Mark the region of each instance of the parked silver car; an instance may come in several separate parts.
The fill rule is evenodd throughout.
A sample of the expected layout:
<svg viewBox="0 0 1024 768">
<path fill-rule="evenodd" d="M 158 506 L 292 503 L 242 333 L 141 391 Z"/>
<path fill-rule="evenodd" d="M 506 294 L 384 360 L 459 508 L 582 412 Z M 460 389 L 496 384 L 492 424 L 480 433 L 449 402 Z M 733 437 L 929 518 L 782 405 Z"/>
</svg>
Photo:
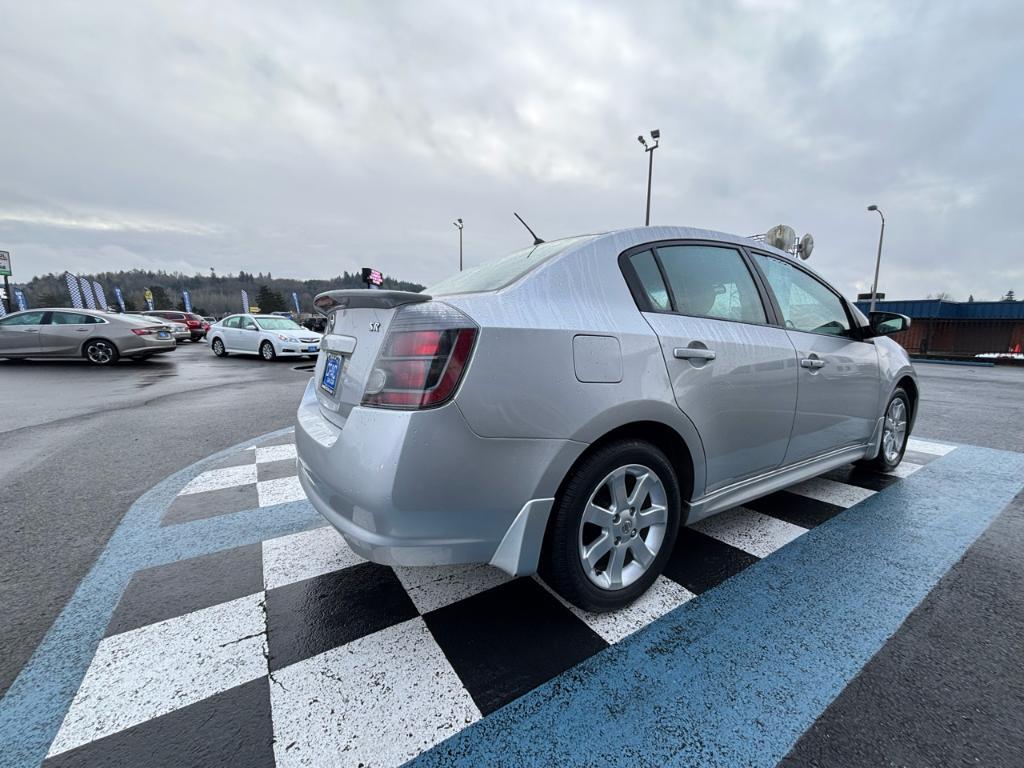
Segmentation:
<svg viewBox="0 0 1024 768">
<path fill-rule="evenodd" d="M 151 318 L 83 309 L 45 308 L 12 313 L 0 319 L 0 358 L 52 357 L 75 358 L 83 357 L 93 364 L 102 365 L 113 364 L 121 356 L 139 359 L 174 350 L 176 343 L 168 326 Z"/>
<path fill-rule="evenodd" d="M 884 312 L 867 318 L 815 273 L 786 254 L 751 239 L 689 228 L 651 227 L 566 239 L 537 245 L 450 277 L 422 293 L 345 289 L 318 295 L 315 305 L 330 317 L 317 366 L 298 410 L 296 437 L 300 480 L 314 506 L 338 529 L 356 552 L 378 563 L 411 565 L 486 561 L 516 576 L 540 571 L 551 586 L 581 608 L 598 612 L 625 606 L 652 585 L 669 556 L 679 527 L 856 460 L 886 471 L 900 463 L 916 412 L 919 389 L 906 352 L 886 335 L 908 327 L 908 318 Z"/>
</svg>

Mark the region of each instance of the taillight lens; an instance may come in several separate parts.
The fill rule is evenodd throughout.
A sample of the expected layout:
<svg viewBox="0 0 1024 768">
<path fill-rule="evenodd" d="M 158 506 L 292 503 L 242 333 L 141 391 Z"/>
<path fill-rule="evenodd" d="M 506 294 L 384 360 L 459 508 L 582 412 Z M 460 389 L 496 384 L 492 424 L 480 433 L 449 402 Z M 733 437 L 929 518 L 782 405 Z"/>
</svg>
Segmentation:
<svg viewBox="0 0 1024 768">
<path fill-rule="evenodd" d="M 463 313 L 441 302 L 428 302 L 403 306 L 396 312 L 367 383 L 362 400 L 363 405 L 394 408 L 419 409 L 439 406 L 451 399 L 468 365 L 478 332 L 476 324 Z"/>
<path fill-rule="evenodd" d="M 159 327 L 149 327 L 147 328 L 132 328 L 131 331 L 134 334 L 139 336 L 150 335 L 154 334 L 163 329 Z"/>
</svg>

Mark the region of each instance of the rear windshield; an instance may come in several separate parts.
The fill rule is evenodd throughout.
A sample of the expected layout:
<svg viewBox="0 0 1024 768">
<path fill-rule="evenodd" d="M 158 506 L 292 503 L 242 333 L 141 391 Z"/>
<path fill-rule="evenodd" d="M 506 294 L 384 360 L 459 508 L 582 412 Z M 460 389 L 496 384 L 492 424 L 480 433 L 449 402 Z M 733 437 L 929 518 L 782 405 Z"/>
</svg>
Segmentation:
<svg viewBox="0 0 1024 768">
<path fill-rule="evenodd" d="M 281 317 L 259 317 L 255 319 L 259 326 L 266 330 L 291 330 L 302 329 L 302 327 L 290 319 Z"/>
<path fill-rule="evenodd" d="M 517 280 L 541 264 L 569 248 L 590 241 L 597 235 L 588 235 L 549 242 L 523 249 L 455 274 L 424 290 L 432 296 L 491 291 L 502 288 Z"/>
</svg>

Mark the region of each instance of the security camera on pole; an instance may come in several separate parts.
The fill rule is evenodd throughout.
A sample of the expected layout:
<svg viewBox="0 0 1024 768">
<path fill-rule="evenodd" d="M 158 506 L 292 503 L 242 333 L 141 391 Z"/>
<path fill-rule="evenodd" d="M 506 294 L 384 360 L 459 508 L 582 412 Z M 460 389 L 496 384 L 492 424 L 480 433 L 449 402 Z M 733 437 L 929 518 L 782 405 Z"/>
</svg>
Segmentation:
<svg viewBox="0 0 1024 768">
<path fill-rule="evenodd" d="M 655 129 L 650 132 L 651 139 L 655 142 L 649 146 L 643 135 L 638 136 L 638 140 L 644 148 L 645 152 L 649 154 L 649 171 L 648 176 L 645 226 L 650 226 L 650 215 L 651 189 L 653 169 L 653 151 L 658 148 L 660 140 L 660 129 Z"/>
</svg>

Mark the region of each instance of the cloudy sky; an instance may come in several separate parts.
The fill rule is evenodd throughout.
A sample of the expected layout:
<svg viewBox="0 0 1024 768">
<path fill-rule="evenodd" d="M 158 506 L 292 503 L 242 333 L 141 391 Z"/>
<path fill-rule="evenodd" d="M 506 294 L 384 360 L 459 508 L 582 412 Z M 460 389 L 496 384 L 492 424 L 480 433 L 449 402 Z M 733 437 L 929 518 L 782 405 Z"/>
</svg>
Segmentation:
<svg viewBox="0 0 1024 768">
<path fill-rule="evenodd" d="M 880 221 L 864 206 L 879 203 L 888 220 L 880 289 L 897 299 L 945 291 L 956 297 L 997 298 L 1011 288 L 1024 295 L 1024 203 L 1024 7 L 1014 2 L 593 2 L 472 3 L 422 2 L 50 2 L 0 1 L 0 249 L 11 250 L 16 279 L 68 269 L 85 273 L 132 267 L 198 272 L 270 271 L 277 276 L 319 277 L 372 264 L 395 276 L 429 284 L 457 268 L 456 216 L 465 219 L 465 260 L 470 266 L 529 242 L 511 213 L 517 209 L 545 239 L 642 224 L 647 160 L 635 136 L 657 127 L 664 137 L 655 157 L 653 221 L 751 234 L 781 222 L 815 234 L 814 266 L 848 293 L 869 288 Z"/>
</svg>

